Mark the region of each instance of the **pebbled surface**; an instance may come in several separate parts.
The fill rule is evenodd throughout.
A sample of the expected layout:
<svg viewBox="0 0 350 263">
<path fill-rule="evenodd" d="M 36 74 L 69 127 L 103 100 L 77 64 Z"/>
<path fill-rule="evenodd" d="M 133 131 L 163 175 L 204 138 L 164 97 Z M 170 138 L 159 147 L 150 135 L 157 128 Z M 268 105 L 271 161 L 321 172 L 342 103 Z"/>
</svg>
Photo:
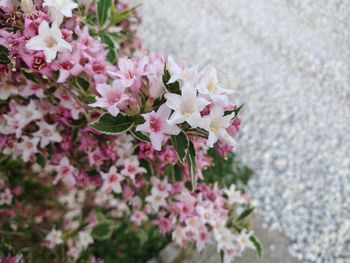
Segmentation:
<svg viewBox="0 0 350 263">
<path fill-rule="evenodd" d="M 242 129 L 236 149 L 246 163 L 256 170 L 256 175 L 250 184 L 250 195 L 256 201 L 260 215 L 265 225 L 286 235 L 289 240 L 288 251 L 302 262 L 333 263 L 350 263 L 350 69 L 350 6 L 348 1 L 340 0 L 189 0 L 146 0 L 140 9 L 144 20 L 141 32 L 147 49 L 169 54 L 190 64 L 211 64 L 217 68 L 222 84 L 235 90 L 238 102 L 245 103 Z"/>
</svg>

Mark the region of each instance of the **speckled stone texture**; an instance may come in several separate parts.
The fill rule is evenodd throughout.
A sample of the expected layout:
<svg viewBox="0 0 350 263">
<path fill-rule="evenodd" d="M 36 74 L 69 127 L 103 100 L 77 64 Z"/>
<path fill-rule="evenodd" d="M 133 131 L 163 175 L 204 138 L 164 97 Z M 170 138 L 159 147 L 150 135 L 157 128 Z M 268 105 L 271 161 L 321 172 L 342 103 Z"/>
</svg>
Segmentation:
<svg viewBox="0 0 350 263">
<path fill-rule="evenodd" d="M 246 103 L 243 115 L 242 131 L 236 148 L 243 160 L 256 170 L 256 175 L 249 187 L 250 195 L 257 203 L 260 214 L 266 225 L 285 234 L 290 240 L 289 251 L 303 262 L 348 263 L 350 259 L 350 88 L 349 82 L 350 42 L 350 2 L 342 0 L 153 0 L 142 2 L 141 13 L 144 20 L 141 32 L 146 48 L 166 54 L 172 54 L 177 58 L 191 64 L 205 65 L 209 63 L 216 67 L 223 84 L 235 90 L 237 95 L 237 101 Z"/>
</svg>

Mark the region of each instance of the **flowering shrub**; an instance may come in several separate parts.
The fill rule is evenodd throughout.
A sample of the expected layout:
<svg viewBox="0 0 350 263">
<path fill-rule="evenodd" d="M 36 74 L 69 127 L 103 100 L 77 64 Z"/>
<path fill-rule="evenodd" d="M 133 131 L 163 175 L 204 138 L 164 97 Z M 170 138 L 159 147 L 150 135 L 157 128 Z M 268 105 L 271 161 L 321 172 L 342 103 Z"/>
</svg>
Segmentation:
<svg viewBox="0 0 350 263">
<path fill-rule="evenodd" d="M 232 172 L 231 162 L 224 164 L 224 158 L 232 158 L 233 139 L 239 129 L 240 120 L 237 116 L 241 108 L 233 104 L 231 91 L 220 86 L 214 69 L 210 67 L 200 70 L 196 67 L 189 67 L 158 55 L 139 57 L 133 56 L 133 52 L 141 47 L 135 26 L 140 20 L 135 10 L 118 1 L 104 0 L 75 2 L 71 0 L 18 1 L 1 0 L 0 59 L 1 84 L 0 89 L 0 251 L 3 257 L 2 262 L 16 262 L 22 259 L 27 262 L 141 262 L 153 256 L 171 239 L 181 247 L 194 245 L 198 252 L 214 241 L 225 262 L 230 262 L 246 248 L 254 248 L 260 255 L 261 246 L 249 228 L 248 218 L 253 210 Z M 249 171 L 235 173 L 243 176 L 245 181 Z"/>
</svg>

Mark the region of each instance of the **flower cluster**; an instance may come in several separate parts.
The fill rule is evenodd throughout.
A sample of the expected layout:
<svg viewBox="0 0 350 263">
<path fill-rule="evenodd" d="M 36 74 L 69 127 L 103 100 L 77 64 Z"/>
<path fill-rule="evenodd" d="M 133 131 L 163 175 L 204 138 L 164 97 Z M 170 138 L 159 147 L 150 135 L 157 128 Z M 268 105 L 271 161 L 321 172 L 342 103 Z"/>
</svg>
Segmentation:
<svg viewBox="0 0 350 263">
<path fill-rule="evenodd" d="M 100 262 L 104 259 L 117 262 L 144 261 L 165 245 L 169 237 L 181 247 L 194 244 L 199 252 L 209 243 L 216 242 L 218 251 L 223 253 L 225 262 L 230 262 L 248 246 L 260 250 L 260 245 L 248 227 L 247 219 L 252 210 L 242 189 L 232 184 L 227 190 L 220 179 L 207 178 L 203 174 L 214 167 L 214 163 L 231 154 L 235 136 L 239 129 L 240 120 L 237 116 L 241 108 L 232 103 L 231 91 L 220 86 L 214 69 L 210 67 L 200 70 L 195 67 L 189 68 L 161 55 L 138 57 L 132 53 L 141 47 L 135 26 L 140 20 L 134 9 L 118 1 L 105 0 L 76 2 L 72 0 L 14 1 L 0 1 L 0 22 L 4 25 L 0 30 L 0 238 L 0 255 L 5 260 L 41 260 L 45 262 Z M 145 246 L 141 232 L 146 234 L 148 242 Z"/>
</svg>

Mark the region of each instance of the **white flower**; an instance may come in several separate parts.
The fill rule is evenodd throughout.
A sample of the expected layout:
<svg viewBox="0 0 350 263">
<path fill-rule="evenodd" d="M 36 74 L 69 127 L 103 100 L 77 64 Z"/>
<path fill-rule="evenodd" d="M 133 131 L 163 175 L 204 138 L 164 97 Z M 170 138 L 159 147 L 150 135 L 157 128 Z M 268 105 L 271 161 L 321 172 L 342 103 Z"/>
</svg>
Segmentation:
<svg viewBox="0 0 350 263">
<path fill-rule="evenodd" d="M 166 105 L 175 111 L 173 113 L 168 121 L 170 125 L 173 125 L 183 123 L 185 120 L 193 128 L 201 127 L 203 124 L 203 119 L 200 113 L 209 102 L 202 98 L 197 96 L 197 91 L 195 87 L 189 84 L 185 84 L 182 88 L 182 93 L 181 95 L 170 93 L 165 94 L 166 101 Z"/>
<path fill-rule="evenodd" d="M 203 128 L 207 130 L 209 132 L 209 136 L 207 141 L 207 145 L 208 147 L 212 147 L 216 142 L 219 139 L 224 142 L 228 143 L 232 145 L 235 143 L 234 139 L 230 136 L 226 129 L 231 125 L 232 117 L 231 115 L 224 116 L 224 109 L 221 107 L 217 106 L 213 108 L 212 108 L 209 115 L 208 115 L 204 117 L 204 121 Z"/>
<path fill-rule="evenodd" d="M 241 248 L 241 252 L 247 248 L 249 248 L 254 249 L 254 245 L 250 239 L 250 238 L 253 234 L 253 232 L 252 231 L 248 232 L 247 231 L 245 228 L 240 234 L 237 239 L 238 242 Z"/>
<path fill-rule="evenodd" d="M 232 93 L 232 91 L 224 89 L 219 85 L 219 82 L 217 78 L 217 74 L 215 68 L 211 67 L 209 67 L 203 70 L 201 79 L 198 85 L 197 84 L 197 88 L 200 94 L 207 96 L 209 96 L 211 100 L 222 106 L 227 105 L 228 103 L 228 94 Z"/>
<path fill-rule="evenodd" d="M 23 160 L 23 161 L 27 162 L 32 156 L 34 154 L 38 152 L 37 146 L 39 142 L 39 138 L 30 138 L 26 136 L 22 136 L 22 142 L 17 145 L 17 149 L 19 152 L 19 154 Z"/>
<path fill-rule="evenodd" d="M 43 121 L 39 123 L 38 122 L 39 128 L 39 129 L 37 132 L 33 133 L 33 135 L 40 138 L 40 143 L 41 147 L 46 147 L 51 141 L 54 142 L 61 142 L 62 140 L 62 138 L 59 133 L 56 132 L 56 125 L 58 124 L 50 125 Z"/>
<path fill-rule="evenodd" d="M 11 204 L 12 200 L 13 197 L 11 192 L 9 188 L 7 188 L 1 193 L 0 194 L 0 205 L 6 204 L 9 205 Z"/>
<path fill-rule="evenodd" d="M 51 28 L 46 20 L 43 20 L 40 25 L 38 31 L 38 35 L 33 37 L 27 42 L 26 47 L 31 50 L 43 50 L 46 60 L 49 64 L 52 60 L 56 58 L 57 52 L 65 51 L 66 50 L 71 51 L 72 49 L 71 45 L 66 41 L 62 38 L 62 34 L 56 22 L 53 22 Z"/>
<path fill-rule="evenodd" d="M 64 17 L 72 17 L 72 10 L 78 7 L 77 3 L 71 0 L 45 0 L 43 4 L 43 6 L 47 6 L 49 9 L 49 14 L 52 20 L 52 21 L 56 22 L 59 26 L 62 22 Z"/>
<path fill-rule="evenodd" d="M 86 249 L 90 244 L 94 243 L 94 241 L 91 235 L 90 231 L 80 231 L 78 234 L 78 236 L 77 247 L 82 250 Z"/>
<path fill-rule="evenodd" d="M 167 206 L 166 197 L 169 195 L 167 194 L 169 193 L 165 192 L 156 191 L 151 194 L 152 195 L 147 196 L 145 200 L 149 203 L 152 208 L 154 212 L 158 212 L 160 207 L 165 207 Z"/>
<path fill-rule="evenodd" d="M 16 105 L 17 114 L 16 112 L 15 117 L 16 118 L 21 119 L 27 123 L 27 124 L 34 120 L 37 120 L 42 118 L 43 117 L 43 113 L 37 108 L 35 103 L 32 99 L 29 104 L 25 106 Z"/>
<path fill-rule="evenodd" d="M 170 78 L 168 82 L 168 83 L 172 83 L 176 81 L 182 81 L 183 84 L 187 83 L 190 84 L 195 85 L 198 83 L 199 77 L 197 67 L 188 68 L 184 67 L 180 67 L 173 59 L 170 55 L 167 60 L 167 70 L 168 70 L 170 74 Z"/>
<path fill-rule="evenodd" d="M 56 230 L 54 227 L 48 234 L 45 238 L 45 240 L 49 242 L 53 247 L 55 246 L 63 243 L 62 236 L 62 231 L 60 230 Z"/>
<path fill-rule="evenodd" d="M 232 184 L 229 189 L 225 189 L 224 191 L 228 198 L 228 203 L 229 205 L 238 204 L 242 204 L 246 202 L 244 198 L 242 196 L 241 192 L 237 190 L 235 185 L 233 184 Z"/>
</svg>

